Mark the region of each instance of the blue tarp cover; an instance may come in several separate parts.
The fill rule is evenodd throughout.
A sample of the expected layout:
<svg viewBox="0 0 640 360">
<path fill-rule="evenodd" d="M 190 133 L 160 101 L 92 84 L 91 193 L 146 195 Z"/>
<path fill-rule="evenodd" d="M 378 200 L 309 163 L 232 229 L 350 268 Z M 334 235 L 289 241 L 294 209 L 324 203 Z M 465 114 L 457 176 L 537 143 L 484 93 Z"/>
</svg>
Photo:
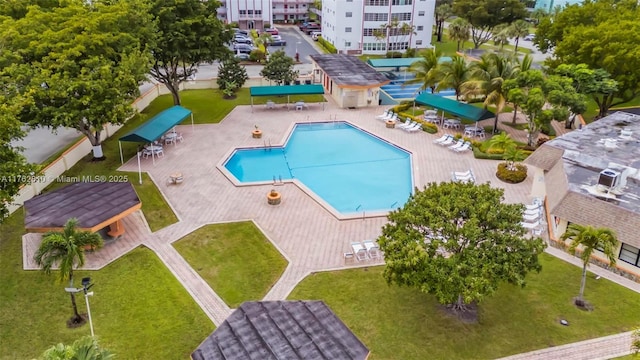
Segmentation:
<svg viewBox="0 0 640 360">
<path fill-rule="evenodd" d="M 119 141 L 138 142 L 142 142 L 149 143 L 159 139 L 162 135 L 181 122 L 193 112 L 181 106 L 177 105 L 162 112 L 146 122 L 128 134 L 120 138 Z"/>
</svg>

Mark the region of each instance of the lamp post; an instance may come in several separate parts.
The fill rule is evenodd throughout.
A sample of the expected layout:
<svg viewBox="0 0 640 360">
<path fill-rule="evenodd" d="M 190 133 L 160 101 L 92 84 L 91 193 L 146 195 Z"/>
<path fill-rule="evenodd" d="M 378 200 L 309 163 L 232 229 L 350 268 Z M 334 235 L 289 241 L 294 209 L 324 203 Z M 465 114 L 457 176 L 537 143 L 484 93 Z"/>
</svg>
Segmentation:
<svg viewBox="0 0 640 360">
<path fill-rule="evenodd" d="M 94 332 L 88 297 L 93 296 L 93 292 L 87 291 L 95 284 L 91 284 L 91 280 L 89 276 L 84 278 L 82 278 L 82 282 L 83 288 L 65 288 L 65 291 L 69 293 L 77 293 L 84 292 L 88 318 L 90 326 L 91 336 L 94 337 Z"/>
</svg>

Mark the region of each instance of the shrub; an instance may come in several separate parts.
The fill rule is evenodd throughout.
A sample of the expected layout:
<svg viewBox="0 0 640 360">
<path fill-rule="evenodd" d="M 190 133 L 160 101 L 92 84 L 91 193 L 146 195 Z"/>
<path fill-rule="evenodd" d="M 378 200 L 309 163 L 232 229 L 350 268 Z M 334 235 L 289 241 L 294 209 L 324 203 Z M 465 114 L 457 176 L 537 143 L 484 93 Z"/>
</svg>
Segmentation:
<svg viewBox="0 0 640 360">
<path fill-rule="evenodd" d="M 330 53 L 335 54 L 337 53 L 337 49 L 333 45 L 323 38 L 322 37 L 318 37 L 318 43 L 323 47 Z"/>
<path fill-rule="evenodd" d="M 265 22 L 264 24 L 264 28 L 266 29 L 271 28 L 271 24 L 269 22 Z"/>
<path fill-rule="evenodd" d="M 405 101 L 393 107 L 392 109 L 394 113 L 400 113 L 412 107 L 413 103 L 409 101 Z"/>
<path fill-rule="evenodd" d="M 229 25 L 229 27 L 234 28 L 239 28 L 239 26 L 238 22 L 231 22 Z"/>
<path fill-rule="evenodd" d="M 488 154 L 504 154 L 504 149 L 496 148 L 490 148 L 486 150 L 487 155 Z"/>
<path fill-rule="evenodd" d="M 482 151 L 479 147 L 474 146 L 472 149 L 473 151 L 474 157 L 478 159 L 499 160 L 503 160 L 503 154 L 486 154 L 488 153 Z"/>
<path fill-rule="evenodd" d="M 404 54 L 403 57 L 407 58 L 411 58 L 416 57 L 417 50 L 414 48 L 409 48 L 407 49 L 406 49 Z"/>
<path fill-rule="evenodd" d="M 543 125 L 541 128 L 541 132 L 546 135 L 549 136 L 555 136 L 556 134 L 554 128 L 549 124 L 543 124 Z"/>
<path fill-rule="evenodd" d="M 249 60 L 255 62 L 261 62 L 265 60 L 266 59 L 266 55 L 265 52 L 260 49 L 252 50 L 249 56 Z"/>
<path fill-rule="evenodd" d="M 539 147 L 546 142 L 550 140 L 549 138 L 541 137 L 539 138 L 538 139 L 536 144 L 536 148 Z"/>
<path fill-rule="evenodd" d="M 519 183 L 525 180 L 527 176 L 527 167 L 522 164 L 514 164 L 517 170 L 509 170 L 507 167 L 507 163 L 500 163 L 497 169 L 496 176 L 501 180 L 505 182 L 514 184 Z"/>
<path fill-rule="evenodd" d="M 403 53 L 396 51 L 390 51 L 386 53 L 386 58 L 402 58 Z"/>
</svg>

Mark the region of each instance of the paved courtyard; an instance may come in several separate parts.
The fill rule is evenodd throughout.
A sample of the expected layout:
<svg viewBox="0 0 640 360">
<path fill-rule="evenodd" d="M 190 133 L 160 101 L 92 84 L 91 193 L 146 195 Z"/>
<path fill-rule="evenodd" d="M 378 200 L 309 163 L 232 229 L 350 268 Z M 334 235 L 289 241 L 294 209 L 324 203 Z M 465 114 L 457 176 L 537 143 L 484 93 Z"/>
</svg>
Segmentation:
<svg viewBox="0 0 640 360">
<path fill-rule="evenodd" d="M 230 309 L 174 248 L 171 244 L 206 224 L 252 220 L 289 262 L 284 274 L 266 295 L 264 300 L 283 300 L 304 277 L 312 272 L 361 266 L 380 265 L 381 260 L 361 262 L 344 259 L 344 253 L 350 250 L 350 242 L 374 239 L 379 236 L 387 217 L 370 217 L 346 220 L 340 220 L 294 184 L 286 183 L 276 188 L 282 195 L 282 203 L 277 206 L 267 205 L 266 196 L 274 185 L 235 186 L 218 168 L 235 147 L 280 146 L 295 122 L 347 121 L 377 136 L 402 147 L 412 153 L 415 186 L 421 188 L 430 182 L 450 181 L 451 172 L 472 169 L 478 182 L 488 182 L 505 190 L 505 201 L 511 203 L 531 203 L 532 174 L 521 184 L 505 184 L 495 177 L 497 161 L 474 159 L 472 152 L 457 153 L 432 142 L 443 134 L 408 133 L 398 129 L 387 129 L 384 122 L 374 119 L 383 109 L 376 107 L 354 110 L 339 109 L 330 101 L 324 107 L 320 104 L 309 104 L 309 110 L 295 111 L 282 108 L 268 110 L 261 106 L 238 106 L 219 124 L 180 126 L 178 131 L 183 133 L 184 141 L 175 145 L 165 145 L 165 157 L 152 162 L 151 158 L 142 160 L 142 169 L 150 175 L 178 217 L 178 222 L 154 233 L 150 231 L 143 214 L 138 211 L 124 221 L 128 232 L 119 240 L 105 245 L 100 251 L 87 254 L 85 269 L 100 269 L 139 245 L 147 246 L 156 253 L 215 324 L 220 325 L 230 313 Z M 40 234 L 28 234 L 23 237 L 24 269 L 37 269 L 31 258 L 40 241 Z M 133 157 L 118 170 L 137 172 L 137 161 Z M 171 185 L 168 180 L 174 172 L 182 172 L 185 182 Z M 253 139 L 251 133 L 256 124 L 263 132 L 263 139 Z"/>
</svg>

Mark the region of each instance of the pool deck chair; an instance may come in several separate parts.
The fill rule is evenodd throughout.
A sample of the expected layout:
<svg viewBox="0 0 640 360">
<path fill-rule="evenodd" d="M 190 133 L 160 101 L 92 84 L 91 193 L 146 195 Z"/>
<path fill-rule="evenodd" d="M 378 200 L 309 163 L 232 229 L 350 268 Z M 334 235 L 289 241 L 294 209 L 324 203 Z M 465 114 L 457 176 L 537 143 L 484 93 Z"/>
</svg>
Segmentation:
<svg viewBox="0 0 640 360">
<path fill-rule="evenodd" d="M 377 243 L 372 240 L 365 240 L 363 243 L 364 246 L 370 259 L 380 259 L 381 257 L 381 252 Z"/>
<path fill-rule="evenodd" d="M 368 255 L 366 249 L 361 242 L 352 242 L 351 245 L 353 252 L 354 255 L 355 253 L 356 260 L 360 261 L 364 261 L 368 259 Z"/>
</svg>

